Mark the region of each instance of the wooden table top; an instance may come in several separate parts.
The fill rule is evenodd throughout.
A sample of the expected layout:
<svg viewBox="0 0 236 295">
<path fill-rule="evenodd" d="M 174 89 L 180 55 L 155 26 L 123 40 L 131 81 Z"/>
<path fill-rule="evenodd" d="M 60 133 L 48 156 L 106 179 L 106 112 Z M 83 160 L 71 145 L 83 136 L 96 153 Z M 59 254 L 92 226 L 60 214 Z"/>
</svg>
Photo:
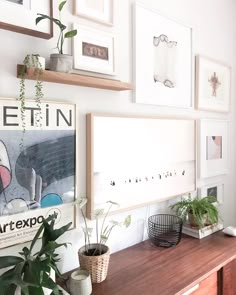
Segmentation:
<svg viewBox="0 0 236 295">
<path fill-rule="evenodd" d="M 236 238 L 227 236 L 220 232 L 218 232 L 200 240 L 187 236 L 183 235 L 181 241 L 177 246 L 170 248 L 163 248 L 152 245 L 150 241 L 146 241 L 115 253 L 111 255 L 107 279 L 103 282 L 98 284 L 93 284 L 93 295 L 159 295 L 169 295 L 180 294 L 186 291 L 216 271 L 236 257 Z"/>
</svg>

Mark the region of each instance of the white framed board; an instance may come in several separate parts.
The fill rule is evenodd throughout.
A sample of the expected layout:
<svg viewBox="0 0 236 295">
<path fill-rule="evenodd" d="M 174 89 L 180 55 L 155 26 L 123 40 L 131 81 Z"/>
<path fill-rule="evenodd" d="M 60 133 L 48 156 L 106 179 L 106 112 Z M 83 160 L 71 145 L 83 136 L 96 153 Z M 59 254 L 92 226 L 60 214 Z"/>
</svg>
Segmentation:
<svg viewBox="0 0 236 295">
<path fill-rule="evenodd" d="M 141 117 L 99 114 L 87 114 L 87 194 L 88 198 L 87 211 L 87 218 L 93 218 L 94 210 L 102 208 L 107 201 L 113 201 L 119 203 L 119 208 L 115 211 L 122 211 L 166 200 L 196 190 L 196 159 L 195 142 L 196 124 L 195 120 L 189 119 L 179 119 L 148 117 Z"/>
</svg>

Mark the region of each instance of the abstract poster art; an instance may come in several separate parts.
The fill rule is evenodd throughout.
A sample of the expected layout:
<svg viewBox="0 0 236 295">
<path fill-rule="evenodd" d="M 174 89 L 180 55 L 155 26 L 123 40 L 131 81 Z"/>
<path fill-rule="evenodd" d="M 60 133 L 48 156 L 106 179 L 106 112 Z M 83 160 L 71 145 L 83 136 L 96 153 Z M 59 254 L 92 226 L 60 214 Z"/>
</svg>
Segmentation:
<svg viewBox="0 0 236 295">
<path fill-rule="evenodd" d="M 1 112 L 0 143 L 0 243 L 2 235 L 18 230 L 22 230 L 19 221 L 24 216 L 29 219 L 35 218 L 35 227 L 39 224 L 41 219 L 39 216 L 47 216 L 47 213 L 55 207 L 59 212 L 59 217 L 63 223 L 63 220 L 73 219 L 73 206 L 70 204 L 74 202 L 75 190 L 75 140 L 76 136 L 75 123 L 75 106 L 72 104 L 67 104 L 51 102 L 45 102 L 41 103 L 40 119 L 39 123 L 36 118 L 39 110 L 33 102 L 27 102 L 25 109 L 25 132 L 23 131 L 22 126 L 20 106 L 20 102 L 9 99 L 1 99 L 0 104 Z M 6 221 L 10 218 L 12 222 L 11 226 L 6 226 Z"/>
</svg>

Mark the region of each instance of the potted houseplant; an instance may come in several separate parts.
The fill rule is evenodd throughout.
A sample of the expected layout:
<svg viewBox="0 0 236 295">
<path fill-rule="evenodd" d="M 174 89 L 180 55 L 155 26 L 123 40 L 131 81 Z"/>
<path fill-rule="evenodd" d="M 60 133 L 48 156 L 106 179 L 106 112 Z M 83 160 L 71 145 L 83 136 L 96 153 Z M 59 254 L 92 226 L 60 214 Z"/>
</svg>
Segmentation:
<svg viewBox="0 0 236 295">
<path fill-rule="evenodd" d="M 24 59 L 23 61 L 23 65 L 20 74 L 20 91 L 18 99 L 20 102 L 21 121 L 23 133 L 22 139 L 21 146 L 23 146 L 23 140 L 26 127 L 25 116 L 26 93 L 25 80 L 25 76 L 27 72 L 32 71 L 32 72 L 35 77 L 36 82 L 35 87 L 35 92 L 34 99 L 36 106 L 38 110 L 35 114 L 35 118 L 36 122 L 40 127 L 41 123 L 41 100 L 44 96 L 43 91 L 43 84 L 41 80 L 41 76 L 45 67 L 45 59 L 37 54 L 27 54 Z"/>
<path fill-rule="evenodd" d="M 178 202 L 170 207 L 172 209 L 176 212 L 176 214 L 182 218 L 185 223 L 188 219 L 188 221 L 191 227 L 201 229 L 206 226 L 209 225 L 213 225 L 217 223 L 219 219 L 219 213 L 218 208 L 212 203 L 216 203 L 216 198 L 212 196 L 207 196 L 202 198 L 198 198 L 198 197 L 192 199 L 190 194 L 187 199 L 182 199 Z"/>
<path fill-rule="evenodd" d="M 113 229 L 117 226 L 125 226 L 126 228 L 130 225 L 131 221 L 131 215 L 129 215 L 125 218 L 123 222 L 120 222 L 112 220 L 106 225 L 106 220 L 110 211 L 112 207 L 118 205 L 117 203 L 108 200 L 108 208 L 105 213 L 104 209 L 99 209 L 95 212 L 96 224 L 96 243 L 91 243 L 90 239 L 93 228 L 89 228 L 87 223 L 86 218 L 83 212 L 83 208 L 87 201 L 87 198 L 83 198 L 78 201 L 79 206 L 84 222 L 83 233 L 84 231 L 84 239 L 85 243 L 83 247 L 80 248 L 78 253 L 79 257 L 80 267 L 86 270 L 90 273 L 92 282 L 95 283 L 99 283 L 106 279 L 108 268 L 109 263 L 110 253 L 109 249 L 106 243 Z M 99 220 L 101 216 L 103 217 L 101 220 L 101 226 L 99 226 Z"/>
<path fill-rule="evenodd" d="M 58 19 L 51 17 L 47 15 L 38 13 L 38 17 L 36 19 L 36 25 L 41 21 L 47 19 L 51 21 L 56 24 L 59 28 L 60 31 L 56 47 L 58 51 L 58 54 L 51 54 L 50 59 L 51 57 L 51 62 L 50 69 L 53 71 L 66 72 L 70 72 L 72 68 L 73 61 L 73 57 L 70 55 L 64 54 L 63 49 L 63 47 L 65 39 L 72 38 L 77 35 L 77 29 L 65 32 L 64 31 L 66 30 L 67 26 L 64 25 L 61 21 L 61 12 L 67 1 L 61 1 L 58 7 L 60 19 Z"/>
<path fill-rule="evenodd" d="M 55 263 L 59 261 L 58 256 L 55 252 L 56 249 L 62 246 L 67 246 L 67 243 L 57 243 L 56 240 L 68 230 L 72 223 L 70 223 L 58 229 L 54 229 L 54 225 L 57 216 L 56 212 L 46 219 L 44 219 L 42 224 L 39 228 L 33 239 L 29 248 L 24 247 L 20 253 L 20 256 L 4 256 L 0 257 L 0 268 L 12 267 L 12 268 L 3 273 L 0 277 L 0 290 L 1 295 L 28 295 L 35 294 L 41 295 L 46 294 L 57 295 L 61 294 L 57 285 L 50 275 L 52 269 L 58 276 L 62 276 Z M 41 249 L 35 253 L 33 253 L 33 249 L 37 240 L 42 233 Z"/>
</svg>

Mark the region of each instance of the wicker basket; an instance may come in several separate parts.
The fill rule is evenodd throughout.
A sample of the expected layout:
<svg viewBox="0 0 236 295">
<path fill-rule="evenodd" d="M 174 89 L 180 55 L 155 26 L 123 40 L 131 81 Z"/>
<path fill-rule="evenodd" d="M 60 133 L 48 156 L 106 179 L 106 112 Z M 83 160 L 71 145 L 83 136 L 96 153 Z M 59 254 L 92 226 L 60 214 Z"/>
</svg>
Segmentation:
<svg viewBox="0 0 236 295">
<path fill-rule="evenodd" d="M 86 270 L 90 273 L 91 277 L 92 283 L 99 283 L 105 280 L 107 275 L 108 268 L 110 256 L 110 252 L 108 247 L 105 245 L 101 245 L 101 249 L 104 254 L 96 256 L 88 256 L 84 254 L 85 252 L 85 246 L 81 247 L 78 252 L 80 266 L 81 268 Z M 89 249 L 93 249 L 98 246 L 96 245 L 98 244 L 90 244 L 90 245 Z"/>
</svg>

